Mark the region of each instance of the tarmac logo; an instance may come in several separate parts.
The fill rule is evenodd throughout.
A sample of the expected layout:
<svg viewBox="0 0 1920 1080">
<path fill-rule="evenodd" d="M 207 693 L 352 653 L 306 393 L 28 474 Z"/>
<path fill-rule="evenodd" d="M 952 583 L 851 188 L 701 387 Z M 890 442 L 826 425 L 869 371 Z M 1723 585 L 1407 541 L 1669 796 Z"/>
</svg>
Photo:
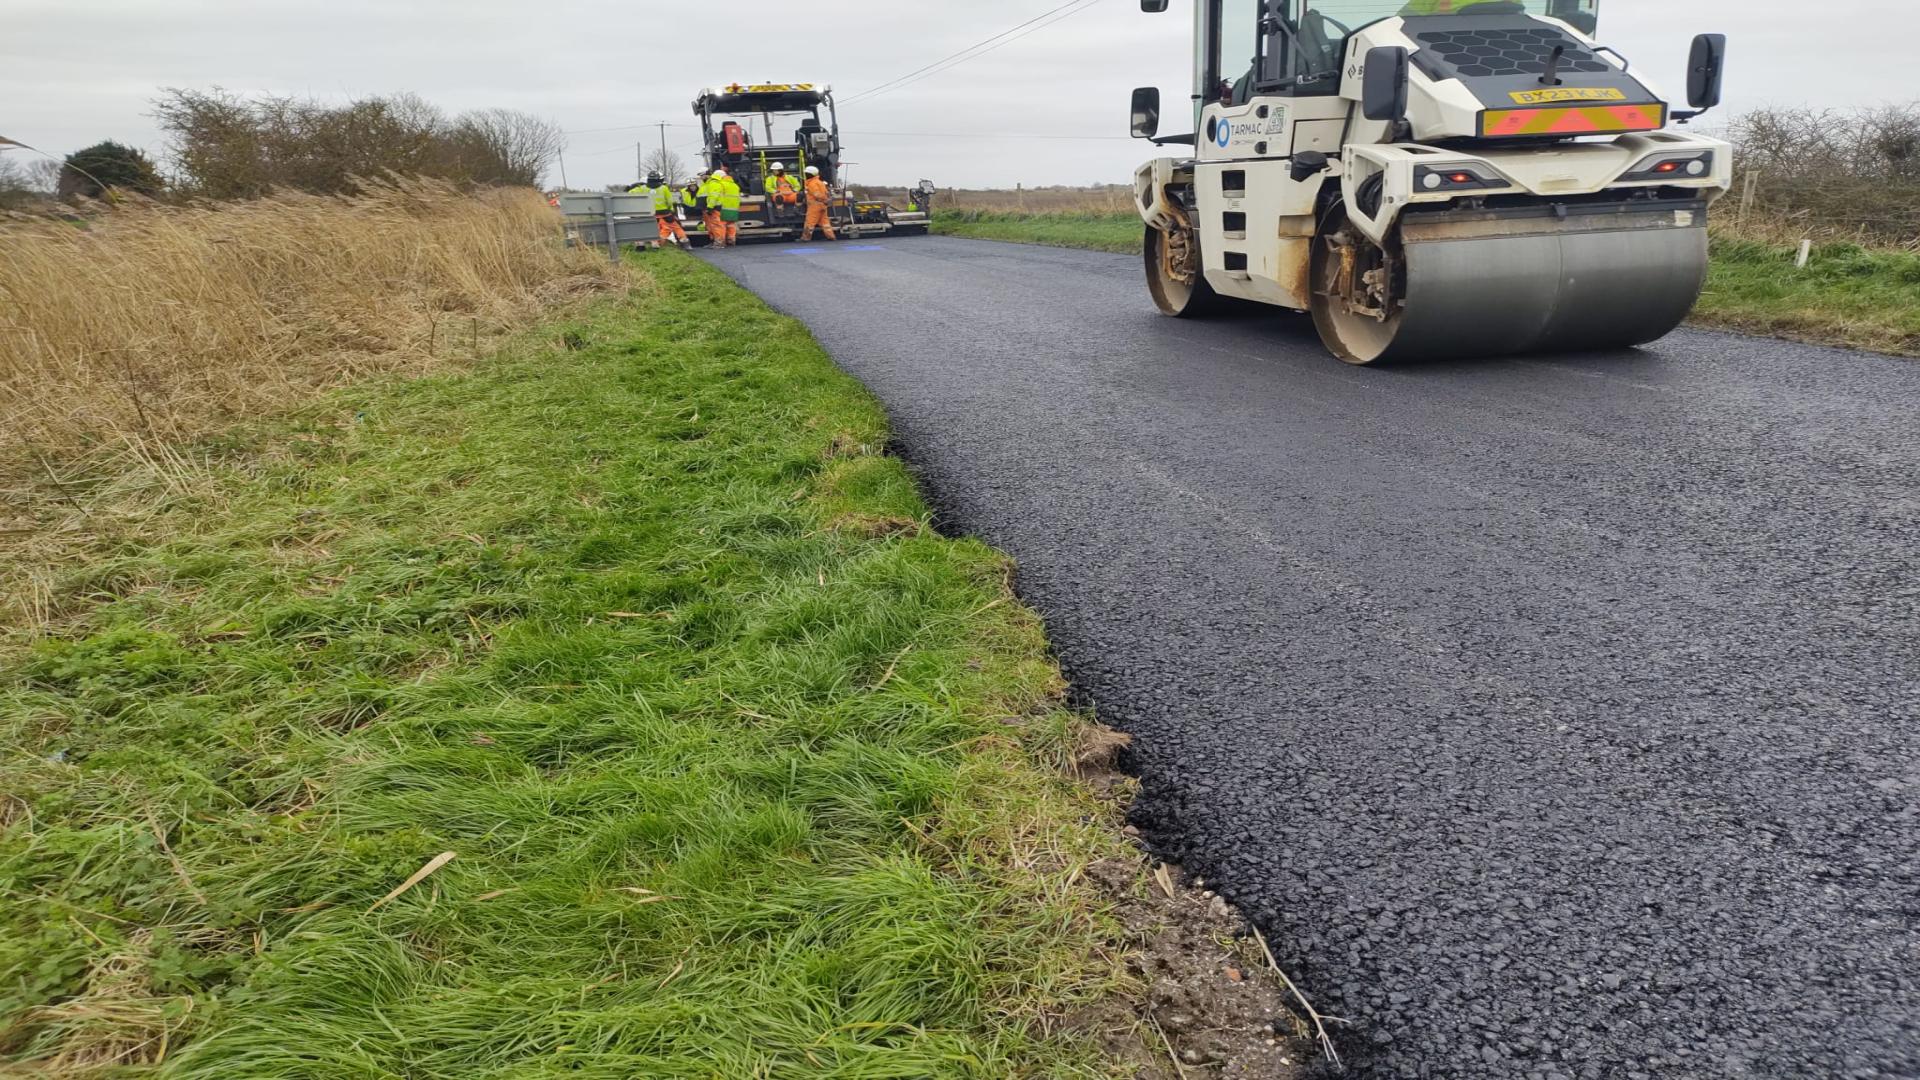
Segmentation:
<svg viewBox="0 0 1920 1080">
<path fill-rule="evenodd" d="M 1231 141 L 1233 132 L 1231 124 L 1222 118 L 1217 124 L 1215 141 L 1219 147 L 1224 148 L 1228 147 Z"/>
</svg>

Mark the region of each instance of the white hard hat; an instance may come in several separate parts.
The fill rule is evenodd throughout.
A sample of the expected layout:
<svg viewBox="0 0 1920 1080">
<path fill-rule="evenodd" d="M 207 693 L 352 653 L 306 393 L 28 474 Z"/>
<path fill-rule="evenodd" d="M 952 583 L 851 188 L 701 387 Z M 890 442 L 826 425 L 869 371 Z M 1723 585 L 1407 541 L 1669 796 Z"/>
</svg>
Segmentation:
<svg viewBox="0 0 1920 1080">
<path fill-rule="evenodd" d="M 806 175 L 818 175 L 820 171 L 818 167 L 814 166 L 808 166 L 805 171 Z"/>
<path fill-rule="evenodd" d="M 725 177 L 729 175 L 727 170 L 723 167 L 714 169 L 712 175 Z"/>
<path fill-rule="evenodd" d="M 783 172 L 785 169 L 785 164 L 776 162 L 771 167 L 772 171 L 779 172 Z"/>
</svg>

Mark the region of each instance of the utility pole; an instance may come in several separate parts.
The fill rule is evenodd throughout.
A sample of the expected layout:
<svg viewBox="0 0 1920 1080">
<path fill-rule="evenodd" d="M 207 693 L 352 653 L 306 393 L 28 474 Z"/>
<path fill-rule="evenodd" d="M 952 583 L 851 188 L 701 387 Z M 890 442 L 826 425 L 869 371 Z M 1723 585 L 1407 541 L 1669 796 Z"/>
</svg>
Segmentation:
<svg viewBox="0 0 1920 1080">
<path fill-rule="evenodd" d="M 646 171 L 644 163 L 644 145 L 640 142 L 636 142 L 636 180 L 644 178 Z"/>
<path fill-rule="evenodd" d="M 666 130 L 669 125 L 663 121 L 658 124 L 660 140 L 661 162 L 663 175 L 672 161 L 667 149 L 667 137 Z M 680 177 L 665 177 L 670 181 L 678 181 Z"/>
</svg>

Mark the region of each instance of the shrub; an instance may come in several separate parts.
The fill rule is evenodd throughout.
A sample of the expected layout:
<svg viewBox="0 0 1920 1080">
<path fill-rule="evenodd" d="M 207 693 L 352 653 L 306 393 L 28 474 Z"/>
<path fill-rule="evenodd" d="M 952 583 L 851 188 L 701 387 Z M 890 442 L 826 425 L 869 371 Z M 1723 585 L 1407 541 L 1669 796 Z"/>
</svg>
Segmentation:
<svg viewBox="0 0 1920 1080">
<path fill-rule="evenodd" d="M 58 180 L 57 193 L 60 198 L 81 197 L 96 199 L 104 197 L 108 189 L 131 191 L 149 197 L 159 194 L 164 184 L 152 162 L 139 150 L 111 141 L 104 141 L 71 154 L 65 160 Z"/>
</svg>

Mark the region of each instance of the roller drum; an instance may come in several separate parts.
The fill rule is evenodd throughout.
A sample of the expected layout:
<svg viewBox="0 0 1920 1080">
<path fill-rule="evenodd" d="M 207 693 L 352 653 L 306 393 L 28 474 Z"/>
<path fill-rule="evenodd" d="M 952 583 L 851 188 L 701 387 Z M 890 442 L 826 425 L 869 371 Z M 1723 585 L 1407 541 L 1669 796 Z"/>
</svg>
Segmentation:
<svg viewBox="0 0 1920 1080">
<path fill-rule="evenodd" d="M 1660 338 L 1678 326 L 1690 312 L 1704 285 L 1708 265 L 1705 213 L 1664 211 L 1579 218 L 1436 217 L 1403 225 L 1404 302 L 1390 320 L 1370 326 L 1352 316 L 1319 320 L 1330 347 L 1350 362 L 1365 363 L 1594 350 L 1634 346 Z"/>
</svg>

